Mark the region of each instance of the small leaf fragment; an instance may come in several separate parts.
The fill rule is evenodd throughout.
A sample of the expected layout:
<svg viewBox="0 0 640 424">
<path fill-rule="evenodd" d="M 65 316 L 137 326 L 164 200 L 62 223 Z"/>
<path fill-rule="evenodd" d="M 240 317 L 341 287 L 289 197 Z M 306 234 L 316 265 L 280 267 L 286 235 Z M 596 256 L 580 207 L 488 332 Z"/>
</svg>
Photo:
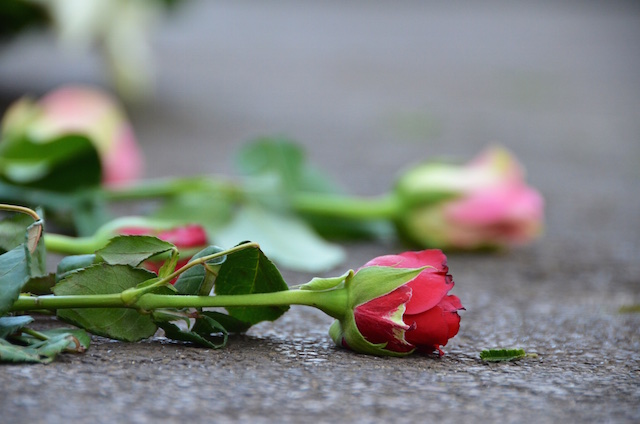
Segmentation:
<svg viewBox="0 0 640 424">
<path fill-rule="evenodd" d="M 483 361 L 492 362 L 501 362 L 512 361 L 524 358 L 526 355 L 524 349 L 490 349 L 488 350 L 484 350 L 480 353 L 480 357 Z"/>
</svg>

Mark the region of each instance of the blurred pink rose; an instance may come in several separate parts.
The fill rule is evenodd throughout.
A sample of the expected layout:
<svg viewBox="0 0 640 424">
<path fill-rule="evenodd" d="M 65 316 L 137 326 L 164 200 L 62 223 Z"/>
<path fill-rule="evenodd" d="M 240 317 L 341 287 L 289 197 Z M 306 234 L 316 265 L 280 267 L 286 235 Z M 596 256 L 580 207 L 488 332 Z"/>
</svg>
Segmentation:
<svg viewBox="0 0 640 424">
<path fill-rule="evenodd" d="M 522 168 L 513 156 L 502 148 L 494 147 L 487 150 L 464 166 L 439 163 L 426 164 L 409 171 L 398 181 L 397 192 L 405 205 L 399 225 L 405 236 L 423 246 L 460 249 L 472 249 L 523 244 L 535 239 L 542 232 L 544 201 L 539 192 L 526 184 Z"/>
<path fill-rule="evenodd" d="M 143 169 L 143 155 L 138 145 L 132 128 L 121 107 L 114 98 L 104 91 L 87 86 L 74 85 L 60 88 L 49 93 L 36 102 L 26 99 L 19 100 L 7 111 L 3 123 L 3 131 L 6 133 L 19 131 L 24 132 L 32 139 L 42 141 L 56 138 L 67 133 L 77 133 L 85 135 L 92 141 L 101 159 L 103 184 L 116 185 L 127 183 L 140 177 Z"/>
</svg>

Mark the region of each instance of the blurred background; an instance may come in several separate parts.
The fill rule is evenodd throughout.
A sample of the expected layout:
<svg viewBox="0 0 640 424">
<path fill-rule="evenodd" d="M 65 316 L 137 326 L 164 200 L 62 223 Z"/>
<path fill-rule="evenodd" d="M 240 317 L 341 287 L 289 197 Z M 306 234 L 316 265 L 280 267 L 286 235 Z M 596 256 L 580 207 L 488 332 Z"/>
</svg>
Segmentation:
<svg viewBox="0 0 640 424">
<path fill-rule="evenodd" d="M 540 188 L 548 202 L 548 234 L 592 246 L 606 233 L 622 239 L 615 254 L 629 255 L 637 251 L 639 202 L 637 194 L 640 154 L 640 3 L 617 1 L 464 2 L 278 1 L 207 1 L 185 0 L 135 15 L 129 27 L 137 30 L 129 43 L 126 36 L 106 42 L 102 39 L 124 19 L 109 22 L 90 44 L 91 33 L 74 45 L 48 25 L 5 38 L 0 48 L 0 108 L 26 93 L 36 96 L 65 83 L 93 83 L 115 91 L 125 103 L 147 159 L 146 177 L 232 172 L 231 158 L 239 145 L 261 135 L 286 135 L 302 143 L 313 161 L 355 194 L 385 193 L 400 170 L 417 161 L 445 155 L 467 161 L 489 143 L 502 143 L 522 159 L 532 185 Z M 129 84 L 117 83 L 112 58 L 120 54 L 133 71 Z M 165 5 L 159 0 L 148 5 Z"/>
<path fill-rule="evenodd" d="M 0 396 L 21 422 L 28 413 L 40 421 L 44 410 L 57 412 L 66 418 L 145 422 L 145 416 L 179 420 L 215 416 L 221 422 L 236 422 L 245 417 L 253 422 L 301 422 L 313 417 L 319 422 L 417 421 L 427 416 L 456 423 L 474 416 L 481 422 L 517 422 L 534 415 L 542 422 L 638 422 L 638 314 L 619 314 L 619 307 L 640 303 L 640 2 L 636 1 L 325 1 L 225 1 L 183 0 L 170 7 L 136 12 L 102 26 L 98 39 L 109 37 L 109 43 L 63 43 L 47 26 L 6 38 L 0 45 L 0 111 L 23 94 L 40 95 L 64 83 L 92 83 L 114 91 L 124 101 L 147 160 L 146 177 L 234 172 L 232 156 L 243 143 L 263 135 L 285 135 L 301 143 L 313 161 L 353 194 L 384 194 L 402 170 L 419 161 L 444 156 L 467 161 L 492 142 L 510 148 L 528 171 L 528 182 L 542 192 L 546 202 L 546 233 L 534 244 L 499 254 L 450 254 L 448 259 L 457 284 L 453 291 L 466 306 L 460 334 L 447 345 L 442 360 L 417 356 L 400 361 L 358 356 L 334 348 L 326 333 L 331 320 L 316 311 L 295 308 L 277 322 L 261 324 L 220 352 L 149 342 L 130 347 L 99 342 L 87 355 L 56 367 L 7 368 L 8 387 L 22 387 L 23 395 Z M 399 243 L 347 243 L 348 259 L 341 269 L 356 268 L 374 256 L 405 250 Z M 486 365 L 477 356 L 482 348 L 521 347 L 540 356 L 517 363 Z M 162 4 L 111 0 L 59 0 L 79 7 L 91 5 Z M 308 282 L 309 274 L 285 272 L 289 284 Z M 132 67 L 116 68 L 111 61 L 120 55 Z M 156 398 L 172 399 L 170 408 L 158 408 Z M 95 399 L 110 403 L 108 410 L 95 407 Z M 127 84 L 115 77 L 130 68 Z M 34 398 L 34 381 L 43 392 Z"/>
</svg>

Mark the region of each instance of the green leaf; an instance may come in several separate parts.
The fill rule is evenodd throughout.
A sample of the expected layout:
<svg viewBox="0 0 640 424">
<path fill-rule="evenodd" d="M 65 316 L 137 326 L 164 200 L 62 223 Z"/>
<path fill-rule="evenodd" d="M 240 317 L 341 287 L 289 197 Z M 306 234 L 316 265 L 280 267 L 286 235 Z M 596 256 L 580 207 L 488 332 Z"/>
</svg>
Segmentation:
<svg viewBox="0 0 640 424">
<path fill-rule="evenodd" d="M 0 362 L 12 362 L 16 363 L 27 362 L 39 363 L 43 362 L 36 350 L 32 348 L 23 346 L 16 346 L 3 339 L 0 339 Z"/>
<path fill-rule="evenodd" d="M 31 345 L 32 348 L 35 348 L 39 356 L 44 358 L 42 362 L 46 363 L 53 360 L 57 354 L 67 349 L 70 344 L 75 345 L 76 339 L 72 334 L 68 333 L 55 335 L 46 340 Z"/>
<path fill-rule="evenodd" d="M 46 275 L 37 277 L 31 277 L 25 284 L 22 289 L 22 293 L 30 293 L 34 295 L 47 295 L 52 293 L 52 288 L 56 283 L 56 278 L 55 274 L 51 273 Z"/>
<path fill-rule="evenodd" d="M 19 330 L 32 322 L 33 322 L 33 318 L 29 316 L 11 316 L 9 317 L 0 317 L 0 339 L 6 339 L 9 335 L 13 334 Z"/>
<path fill-rule="evenodd" d="M 27 262 L 29 269 L 30 276 L 35 277 L 46 276 L 46 252 L 44 242 L 42 237 L 43 229 L 43 220 L 38 220 L 27 227 L 24 237 L 25 248 L 27 249 L 26 256 Z"/>
<path fill-rule="evenodd" d="M 326 271 L 334 268 L 344 260 L 345 252 L 340 246 L 327 242 L 321 238 L 303 221 L 295 216 L 278 214 L 265 208 L 249 205 L 240 209 L 230 225 L 217 233 L 215 237 L 217 243 L 228 246 L 240 240 L 251 240 L 259 243 L 266 254 L 281 266 L 294 270 L 313 273 Z"/>
<path fill-rule="evenodd" d="M 64 257 L 58 264 L 56 272 L 56 280 L 61 280 L 68 276 L 71 273 L 88 267 L 92 265 L 97 262 L 96 254 L 84 254 L 82 255 L 73 255 Z"/>
<path fill-rule="evenodd" d="M 216 295 L 233 295 L 276 292 L 288 290 L 288 286 L 275 266 L 264 254 L 260 249 L 256 248 L 242 250 L 228 256 L 227 260 L 223 263 L 215 283 L 214 290 Z M 274 321 L 290 308 L 286 306 L 265 306 L 263 307 L 230 307 L 226 308 L 231 316 L 252 325 L 265 320 Z"/>
<path fill-rule="evenodd" d="M 201 314 L 196 320 L 191 331 L 210 341 L 212 346 L 216 346 L 213 348 L 221 348 L 227 345 L 228 339 L 228 332 L 226 328 L 209 314 Z M 212 337 L 218 338 L 222 337 L 222 341 L 218 344 L 211 342 Z"/>
<path fill-rule="evenodd" d="M 179 276 L 174 285 L 180 294 L 187 295 L 208 295 L 216 275 L 206 275 L 209 274 L 203 265 L 197 265 L 185 271 Z M 225 250 L 217 246 L 208 246 L 190 259 L 189 263 L 197 259 L 224 251 Z M 227 257 L 221 256 L 208 261 L 207 265 L 216 266 L 223 264 Z M 201 293 L 204 286 L 208 287 L 205 293 Z M 211 281 L 205 281 L 205 279 L 211 279 Z"/>
<path fill-rule="evenodd" d="M 43 231 L 43 221 L 39 220 L 34 222 L 33 218 L 25 214 L 19 213 L 5 219 L 0 222 L 0 251 L 6 252 L 24 243 L 28 251 L 26 256 L 28 264 L 30 275 L 35 276 L 41 276 L 46 274 L 46 254 L 44 244 L 41 240 L 41 236 Z M 38 210 L 38 214 L 42 214 L 42 210 Z"/>
<path fill-rule="evenodd" d="M 51 140 L 35 142 L 25 137 L 21 137 L 5 139 L 0 144 L 0 176 L 13 183 L 24 186 L 62 192 L 69 192 L 84 188 L 98 186 L 101 181 L 101 163 L 97 150 L 87 137 L 81 135 L 69 134 Z"/>
<path fill-rule="evenodd" d="M 296 191 L 306 191 L 333 192 L 337 191 L 337 186 L 323 174 L 306 161 L 305 153 L 299 144 L 286 138 L 265 138 L 257 139 L 242 147 L 237 154 L 236 160 L 239 170 L 246 175 L 263 177 L 269 175 L 276 177 L 282 189 L 287 193 L 292 193 Z"/>
<path fill-rule="evenodd" d="M 640 313 L 640 304 L 636 304 L 634 305 L 629 305 L 621 306 L 618 311 L 618 312 L 622 314 L 629 313 Z"/>
<path fill-rule="evenodd" d="M 62 228 L 72 228 L 81 236 L 91 236 L 104 223 L 111 220 L 105 204 L 104 194 L 98 189 L 80 190 L 69 192 L 58 192 L 16 185 L 0 180 L 0 199 L 5 203 L 11 203 L 34 207 L 41 206 L 47 211 L 47 219 L 54 222 Z"/>
<path fill-rule="evenodd" d="M 123 308 L 92 308 L 78 309 L 62 309 L 57 311 L 58 317 L 77 326 L 85 329 L 91 333 L 119 340 L 132 342 L 151 337 L 155 332 L 157 328 L 150 315 L 142 315 L 135 310 Z M 53 290 L 56 296 L 71 295 L 86 295 L 115 294 L 137 286 L 143 282 L 156 277 L 154 273 L 127 265 L 111 265 L 104 263 L 100 263 L 71 274 L 55 286 Z"/>
<path fill-rule="evenodd" d="M 18 298 L 24 284 L 28 281 L 30 276 L 29 267 L 27 260 L 28 250 L 24 245 L 20 245 L 0 256 L 0 316 L 4 315 Z"/>
<path fill-rule="evenodd" d="M 484 350 L 480 353 L 480 357 L 483 361 L 492 362 L 498 362 L 511 361 L 524 358 L 527 355 L 523 349 L 491 349 L 489 350 Z"/>
<path fill-rule="evenodd" d="M 234 317 L 220 312 L 212 311 L 204 311 L 199 313 L 199 315 L 208 317 L 214 320 L 222 326 L 229 333 L 243 333 L 247 331 L 251 326 L 251 324 L 240 320 Z M 203 321 L 196 321 L 194 327 L 194 331 L 202 332 L 199 327 Z M 210 334 L 214 331 L 209 331 Z"/>
<path fill-rule="evenodd" d="M 153 213 L 153 217 L 161 220 L 171 222 L 175 225 L 182 225 L 196 223 L 202 225 L 206 229 L 208 233 L 213 234 L 229 222 L 233 214 L 232 207 L 232 201 L 227 194 L 209 189 L 203 189 L 192 192 L 185 192 L 172 197 L 167 200 Z"/>
<path fill-rule="evenodd" d="M 67 349 L 75 351 L 79 353 L 83 352 L 89 348 L 91 343 L 91 338 L 89 334 L 83 329 L 71 328 L 57 328 L 53 329 L 41 331 L 39 332 L 46 336 L 51 338 L 62 335 L 69 335 L 73 336 L 78 343 L 77 347 L 75 341 L 69 343 Z"/>
<path fill-rule="evenodd" d="M 106 262 L 113 265 L 125 265 L 136 266 L 148 259 L 158 254 L 170 251 L 176 247 L 172 244 L 151 236 L 131 235 L 133 236 L 117 236 L 111 239 L 105 247 L 96 251 L 96 254 Z"/>
<path fill-rule="evenodd" d="M 66 331 L 65 333 L 54 335 L 47 340 L 41 341 L 37 341 L 27 346 L 14 345 L 3 339 L 0 339 L 0 362 L 17 362 L 48 363 L 52 361 L 58 353 L 62 352 L 68 349 L 70 345 L 76 345 L 76 339 L 74 335 Z"/>
<path fill-rule="evenodd" d="M 5 252 L 11 250 L 24 242 L 26 229 L 34 222 L 32 217 L 28 215 L 20 213 L 16 213 L 0 221 L 0 248 Z"/>
<path fill-rule="evenodd" d="M 214 349 L 218 349 L 223 347 L 226 345 L 228 338 L 227 333 L 223 327 L 220 332 L 223 334 L 223 339 L 222 343 L 215 343 L 204 336 L 196 332 L 183 330 L 174 324 L 167 322 L 163 323 L 159 323 L 159 325 L 164 331 L 166 337 L 175 340 L 189 342 L 206 347 Z"/>
</svg>

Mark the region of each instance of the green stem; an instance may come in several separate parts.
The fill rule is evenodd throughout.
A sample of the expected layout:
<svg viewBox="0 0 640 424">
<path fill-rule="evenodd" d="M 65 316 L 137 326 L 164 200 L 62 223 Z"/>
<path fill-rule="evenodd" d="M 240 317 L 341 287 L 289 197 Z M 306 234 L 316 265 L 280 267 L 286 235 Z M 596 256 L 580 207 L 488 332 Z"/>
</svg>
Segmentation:
<svg viewBox="0 0 640 424">
<path fill-rule="evenodd" d="M 296 193 L 293 198 L 293 206 L 298 212 L 326 216 L 346 218 L 370 220 L 381 219 L 394 219 L 398 214 L 400 203 L 396 196 L 391 194 L 375 197 L 358 197 L 319 193 Z"/>
<path fill-rule="evenodd" d="M 51 252 L 55 252 L 73 255 L 78 254 L 84 254 L 93 253 L 106 245 L 107 241 L 100 237 L 74 237 L 51 233 L 46 233 L 44 236 L 44 241 L 46 249 Z"/>
<path fill-rule="evenodd" d="M 258 243 L 245 243 L 229 249 L 209 255 L 193 260 L 174 272 L 162 278 L 150 285 L 140 288 L 134 288 L 128 289 L 121 293 L 121 297 L 126 305 L 133 304 L 143 295 L 156 288 L 167 284 L 182 273 L 195 266 L 200 265 L 206 265 L 207 262 L 213 259 L 232 254 L 248 248 L 259 248 Z"/>
<path fill-rule="evenodd" d="M 211 191 L 222 192 L 227 194 L 236 195 L 241 191 L 237 185 L 231 181 L 222 177 L 212 176 L 208 177 L 202 176 L 197 177 L 167 178 L 144 181 L 131 185 L 104 189 L 108 200 L 117 201 L 135 200 L 168 197 L 191 191 Z"/>
<path fill-rule="evenodd" d="M 299 192 L 293 195 L 292 203 L 295 210 L 301 213 L 308 213 L 317 215 L 368 220 L 379 219 L 394 219 L 398 214 L 400 207 L 400 203 L 397 197 L 391 194 L 375 197 L 359 197 L 321 193 Z M 120 188 L 111 188 L 106 192 L 107 198 L 114 201 L 168 197 L 190 191 L 213 191 L 225 193 L 241 198 L 251 190 L 222 177 L 210 176 L 207 177 L 163 179 L 155 181 L 148 181 Z"/>
<path fill-rule="evenodd" d="M 120 294 L 52 296 L 21 296 L 12 306 L 11 311 L 25 311 L 39 309 L 99 308 L 130 308 L 145 311 L 167 308 L 193 308 L 241 306 L 269 306 L 302 305 L 315 307 L 335 318 L 342 318 L 347 308 L 347 292 L 345 288 L 320 292 L 304 290 L 294 290 L 265 293 L 238 295 L 195 296 L 144 294 L 137 299 L 134 303 L 126 304 Z"/>
<path fill-rule="evenodd" d="M 8 211 L 21 213 L 26 214 L 32 217 L 34 221 L 38 221 L 41 219 L 39 215 L 33 210 L 29 208 L 15 205 L 7 204 L 0 204 L 0 210 L 4 210 Z"/>
<path fill-rule="evenodd" d="M 22 333 L 30 335 L 35 338 L 42 341 L 48 340 L 50 338 L 45 335 L 37 331 L 30 328 L 22 328 L 21 331 Z"/>
</svg>

